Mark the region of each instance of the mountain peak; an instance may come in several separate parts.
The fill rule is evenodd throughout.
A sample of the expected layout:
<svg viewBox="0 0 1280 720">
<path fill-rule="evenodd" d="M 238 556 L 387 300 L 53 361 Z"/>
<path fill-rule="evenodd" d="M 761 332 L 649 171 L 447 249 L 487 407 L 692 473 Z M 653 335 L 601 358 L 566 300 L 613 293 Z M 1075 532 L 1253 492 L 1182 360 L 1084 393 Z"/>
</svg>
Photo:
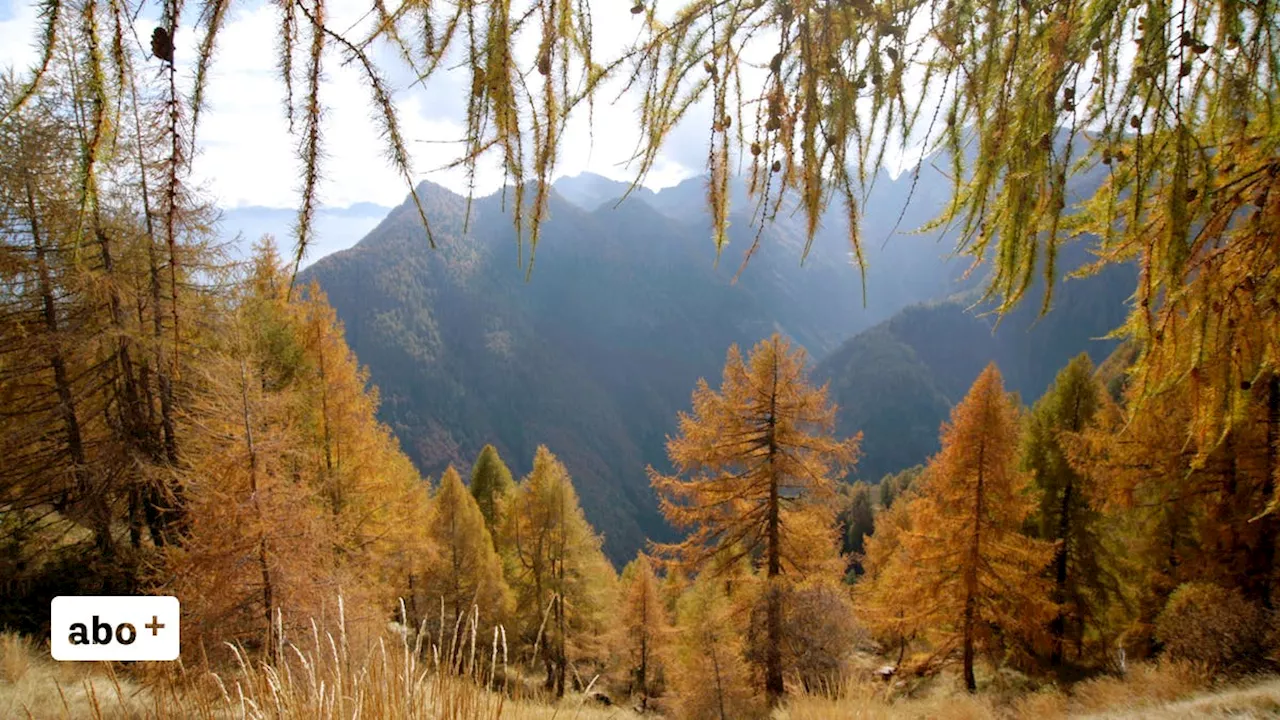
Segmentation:
<svg viewBox="0 0 1280 720">
<path fill-rule="evenodd" d="M 589 172 L 583 172 L 576 175 L 561 177 L 553 183 L 553 187 L 565 200 L 589 212 L 595 210 L 607 202 L 615 201 L 623 197 L 631 187 L 631 183 L 624 181 L 614 180 L 598 174 Z M 651 190 L 640 185 L 631 192 L 631 197 L 652 198 L 656 194 Z"/>
</svg>

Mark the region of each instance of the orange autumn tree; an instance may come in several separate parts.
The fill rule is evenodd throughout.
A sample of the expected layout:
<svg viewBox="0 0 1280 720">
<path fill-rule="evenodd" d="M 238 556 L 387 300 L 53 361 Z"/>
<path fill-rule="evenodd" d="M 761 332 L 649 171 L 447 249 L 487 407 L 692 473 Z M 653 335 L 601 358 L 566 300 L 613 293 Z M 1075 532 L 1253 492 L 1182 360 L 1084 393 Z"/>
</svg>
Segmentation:
<svg viewBox="0 0 1280 720">
<path fill-rule="evenodd" d="M 922 628 L 935 644 L 937 657 L 944 657 L 960 646 L 966 687 L 975 692 L 974 660 L 977 650 L 998 648 L 1002 639 L 1036 637 L 1052 616 L 1052 606 L 1044 600 L 1050 593 L 1043 571 L 1052 559 L 1053 545 L 1025 536 L 1021 531 L 1036 502 L 1026 491 L 1029 479 L 1019 469 L 1019 410 L 1013 398 L 1004 391 L 998 370 L 993 363 L 984 370 L 942 429 L 941 450 L 929 463 L 906 512 L 911 521 L 900 537 L 902 556 L 877 568 L 870 582 L 896 591 L 880 595 L 915 599 L 885 612 L 868 611 L 868 618 L 890 618 L 898 631 L 911 626 Z"/>
<path fill-rule="evenodd" d="M 505 622 L 510 609 L 511 594 L 503 575 L 502 561 L 496 551 L 480 507 L 463 484 L 457 471 L 450 465 L 444 472 L 426 520 L 427 531 L 435 548 L 423 564 L 422 608 L 426 608 L 424 628 L 428 641 L 437 643 L 438 656 L 452 668 L 461 664 L 465 639 L 478 630 L 481 638 L 490 636 L 496 626 Z M 437 621 L 430 609 L 438 606 L 440 610 Z"/>
<path fill-rule="evenodd" d="M 668 440 L 668 454 L 678 474 L 668 477 L 648 468 L 664 516 L 678 527 L 692 530 L 684 542 L 657 547 L 693 570 L 713 561 L 722 568 L 743 557 L 763 572 L 766 581 L 763 666 L 766 693 L 773 702 L 783 694 L 784 595 L 786 584 L 811 576 L 842 571 L 833 512 L 835 493 L 833 476 L 854 464 L 861 435 L 841 441 L 832 436 L 836 407 L 827 401 L 826 387 L 816 388 L 807 381 L 804 351 L 776 334 L 754 346 L 745 362 L 736 344 L 729 351 L 719 392 L 700 380 L 692 396 L 693 412 L 679 414 L 679 435 Z"/>
<path fill-rule="evenodd" d="M 633 693 L 638 690 L 641 696 L 640 707 L 642 712 L 647 711 L 650 697 L 654 695 L 663 673 L 663 657 L 669 630 L 669 621 L 660 593 L 658 580 L 649 557 L 642 552 L 624 570 L 622 577 L 622 595 L 617 627 L 620 653 L 624 660 Z"/>
</svg>

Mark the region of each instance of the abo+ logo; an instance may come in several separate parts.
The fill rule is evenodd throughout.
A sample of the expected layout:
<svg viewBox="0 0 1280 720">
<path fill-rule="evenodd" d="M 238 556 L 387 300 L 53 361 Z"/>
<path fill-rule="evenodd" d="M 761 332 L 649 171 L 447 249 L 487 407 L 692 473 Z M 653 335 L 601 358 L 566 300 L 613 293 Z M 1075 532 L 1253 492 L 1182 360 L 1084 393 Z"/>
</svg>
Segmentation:
<svg viewBox="0 0 1280 720">
<path fill-rule="evenodd" d="M 135 661 L 139 660 L 158 661 L 177 660 L 179 653 L 179 602 L 174 596 L 58 596 L 51 603 L 51 647 L 53 659 L 63 661 Z"/>
</svg>

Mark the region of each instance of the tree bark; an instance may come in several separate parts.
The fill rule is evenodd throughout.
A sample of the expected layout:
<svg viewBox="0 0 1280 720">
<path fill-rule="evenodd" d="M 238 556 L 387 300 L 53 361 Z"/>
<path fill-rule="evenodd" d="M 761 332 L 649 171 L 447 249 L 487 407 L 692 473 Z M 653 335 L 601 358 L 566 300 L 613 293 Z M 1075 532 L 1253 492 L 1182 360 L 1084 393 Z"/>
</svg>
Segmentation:
<svg viewBox="0 0 1280 720">
<path fill-rule="evenodd" d="M 974 657 L 976 610 L 976 599 L 978 591 L 978 577 L 981 548 L 980 544 L 984 495 L 985 443 L 979 446 L 977 485 L 976 489 L 974 525 L 969 562 L 969 566 L 966 570 L 966 594 L 963 623 L 963 670 L 966 688 L 971 693 L 976 692 L 976 681 L 974 673 Z"/>
<path fill-rule="evenodd" d="M 26 202 L 33 245 L 37 262 L 39 291 L 41 296 L 42 314 L 49 340 L 47 359 L 54 376 L 55 391 L 65 434 L 67 452 L 71 460 L 74 489 L 77 502 L 87 502 L 88 514 L 95 538 L 95 546 L 104 557 L 114 557 L 114 545 L 110 532 L 110 520 L 103 493 L 95 493 L 90 482 L 81 426 L 62 348 L 61 334 L 51 275 L 35 200 L 34 190 L 28 181 L 25 185 Z"/>
<path fill-rule="evenodd" d="M 248 457 L 248 466 L 252 504 L 256 515 L 259 537 L 257 556 L 262 584 L 262 597 L 266 627 L 266 641 L 265 655 L 269 657 L 274 653 L 276 642 L 272 620 L 274 590 L 268 557 L 268 544 L 265 521 L 261 506 L 258 483 L 258 466 L 256 449 L 253 437 L 251 411 L 247 392 L 248 380 L 245 362 L 241 360 L 241 381 L 240 386 L 242 403 L 244 436 Z"/>
<path fill-rule="evenodd" d="M 1265 473 L 1262 492 L 1263 502 L 1270 503 L 1274 494 L 1277 469 L 1277 455 L 1280 451 L 1280 375 L 1272 372 L 1267 385 L 1266 454 Z M 1261 599 L 1264 607 L 1270 610 L 1274 609 L 1273 589 L 1277 540 L 1280 535 L 1280 523 L 1273 512 L 1258 519 L 1262 523 L 1258 565 L 1255 572 L 1261 587 Z"/>
<path fill-rule="evenodd" d="M 776 408 L 778 385 L 778 349 L 775 344 L 773 360 L 773 384 L 771 389 L 769 414 L 767 420 L 768 463 L 770 467 L 770 478 L 767 526 L 766 648 L 765 655 L 765 689 L 770 705 L 776 705 L 785 692 L 781 652 L 782 638 L 782 612 L 780 590 L 778 582 L 781 571 L 780 548 L 780 499 L 778 477 L 773 465 L 778 449 L 776 430 Z"/>
</svg>

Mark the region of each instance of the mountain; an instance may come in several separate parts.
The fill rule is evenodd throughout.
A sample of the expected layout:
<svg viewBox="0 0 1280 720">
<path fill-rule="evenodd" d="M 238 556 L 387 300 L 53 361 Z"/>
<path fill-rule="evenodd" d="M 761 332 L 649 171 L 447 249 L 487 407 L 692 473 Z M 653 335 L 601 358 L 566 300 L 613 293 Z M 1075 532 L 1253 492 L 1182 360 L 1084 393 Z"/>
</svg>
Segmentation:
<svg viewBox="0 0 1280 720">
<path fill-rule="evenodd" d="M 839 406 L 836 429 L 844 435 L 862 430 L 864 454 L 857 467 L 857 477 L 874 483 L 885 475 L 922 462 L 938 450 L 939 428 L 988 362 L 997 362 L 1008 390 L 1018 392 L 1026 405 L 1035 401 L 1049 387 L 1058 371 L 1074 356 L 1085 351 L 1098 366 L 1116 349 L 1118 341 L 1103 337 L 1122 323 L 1137 274 L 1133 265 L 1109 266 L 1095 276 L 1068 279 L 1067 274 L 1087 260 L 1084 248 L 1077 243 L 1061 249 L 1062 275 L 1056 281 L 1052 309 L 1042 317 L 1040 311 L 1043 283 L 1033 285 L 1027 299 L 1003 318 L 996 318 L 990 305 L 977 304 L 977 294 L 970 291 L 945 300 L 908 307 L 879 325 L 855 336 L 821 361 L 813 373 L 817 380 L 830 382 L 830 396 Z"/>
<path fill-rule="evenodd" d="M 606 535 L 606 551 L 614 561 L 628 560 L 646 539 L 671 539 L 648 484 L 645 465 L 667 470 L 664 444 L 700 377 L 717 384 L 728 346 L 748 346 L 778 330 L 806 347 L 815 361 L 858 332 L 888 318 L 903 307 L 949 291 L 963 264 L 949 262 L 936 236 L 903 236 L 884 244 L 911 187 L 908 180 L 879 179 L 875 197 L 885 212 L 868 215 L 864 229 L 869 264 L 866 301 L 839 215 L 833 210 L 802 266 L 804 238 L 799 221 L 786 216 L 763 231 L 760 249 L 736 283 L 732 281 L 755 234 L 742 186 L 735 187 L 729 244 L 717 262 L 708 230 L 704 180 L 695 179 L 658 192 L 641 191 L 616 204 L 626 185 L 590 175 L 557 183 L 530 279 L 526 283 L 509 214 L 500 194 L 474 200 L 467 232 L 463 232 L 466 199 L 427 182 L 420 189 L 439 248 L 431 251 L 411 203 L 393 209 L 358 245 L 316 261 L 299 279 L 319 282 L 346 326 L 347 340 L 381 391 L 382 415 L 422 472 L 436 476 L 450 463 L 466 468 L 484 443 L 493 442 L 516 473 L 527 473 L 537 444 L 546 443 L 571 471 L 590 521 Z M 918 225 L 937 208 L 913 202 L 903 227 Z"/>
</svg>

